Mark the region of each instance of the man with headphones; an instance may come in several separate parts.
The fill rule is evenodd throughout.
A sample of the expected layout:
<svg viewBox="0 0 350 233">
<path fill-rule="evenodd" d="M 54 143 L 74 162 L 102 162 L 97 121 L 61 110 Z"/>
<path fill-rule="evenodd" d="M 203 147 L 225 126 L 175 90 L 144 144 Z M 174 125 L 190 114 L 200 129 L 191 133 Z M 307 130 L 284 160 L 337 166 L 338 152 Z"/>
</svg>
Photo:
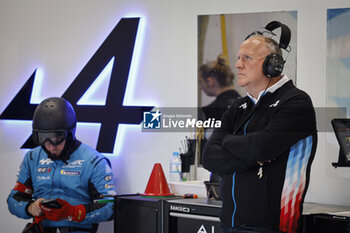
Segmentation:
<svg viewBox="0 0 350 233">
<path fill-rule="evenodd" d="M 223 178 L 223 205 L 221 215 L 222 233 L 237 232 L 297 232 L 301 225 L 302 206 L 309 182 L 311 164 L 315 154 L 317 142 L 317 135 L 315 113 L 310 97 L 304 92 L 296 87 L 286 75 L 282 74 L 284 62 L 281 49 L 287 49 L 290 39 L 290 29 L 285 25 L 274 20 L 264 28 L 271 32 L 277 28 L 281 28 L 281 37 L 279 43 L 260 32 L 255 32 L 248 36 L 241 45 L 238 53 L 236 65 L 238 72 L 238 85 L 244 88 L 247 92 L 247 96 L 235 101 L 224 115 L 222 119 L 222 126 L 214 131 L 203 152 L 203 164 L 206 169 L 220 174 Z"/>
</svg>

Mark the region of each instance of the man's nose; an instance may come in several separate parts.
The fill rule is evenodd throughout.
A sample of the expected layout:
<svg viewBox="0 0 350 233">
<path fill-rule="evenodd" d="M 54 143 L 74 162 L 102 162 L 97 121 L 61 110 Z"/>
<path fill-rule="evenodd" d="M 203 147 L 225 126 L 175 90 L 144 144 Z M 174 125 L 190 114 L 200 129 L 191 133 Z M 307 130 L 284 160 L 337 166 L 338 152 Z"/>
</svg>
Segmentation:
<svg viewBox="0 0 350 233">
<path fill-rule="evenodd" d="M 242 63 L 240 58 L 238 59 L 237 60 L 235 64 L 236 69 L 238 69 L 242 68 Z"/>
</svg>

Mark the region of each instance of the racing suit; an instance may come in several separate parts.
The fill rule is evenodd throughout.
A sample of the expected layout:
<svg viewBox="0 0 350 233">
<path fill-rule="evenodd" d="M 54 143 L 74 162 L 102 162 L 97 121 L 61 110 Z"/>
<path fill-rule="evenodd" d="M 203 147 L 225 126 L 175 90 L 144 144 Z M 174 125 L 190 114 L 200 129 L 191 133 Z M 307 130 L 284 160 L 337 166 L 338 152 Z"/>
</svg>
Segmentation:
<svg viewBox="0 0 350 233">
<path fill-rule="evenodd" d="M 310 97 L 304 92 L 296 88 L 290 80 L 285 76 L 270 88 L 260 99 L 257 106 L 249 96 L 236 100 L 227 112 L 223 115 L 221 128 L 215 129 L 204 149 L 203 160 L 204 167 L 210 171 L 220 173 L 223 177 L 223 206 L 220 218 L 223 227 L 231 227 L 247 225 L 267 227 L 284 232 L 295 232 L 300 225 L 302 206 L 309 182 L 311 164 L 313 160 L 316 148 L 317 140 L 315 113 Z"/>
<path fill-rule="evenodd" d="M 32 217 L 27 210 L 29 204 L 39 198 L 52 199 L 60 198 L 73 205 L 83 204 L 86 210 L 86 218 L 81 222 L 77 222 L 65 220 L 59 221 L 51 221 L 46 219 L 42 222 L 44 229 L 50 227 L 67 227 L 76 231 L 86 229 L 86 232 L 92 232 L 97 229 L 97 223 L 111 219 L 113 214 L 113 203 L 101 204 L 94 204 L 93 200 L 98 198 L 102 195 L 115 194 L 113 183 L 113 176 L 109 160 L 104 157 L 99 153 L 85 144 L 78 142 L 80 144 L 76 150 L 70 154 L 69 159 L 65 161 L 59 160 L 51 160 L 46 153 L 41 147 L 37 147 L 27 152 L 22 162 L 15 187 L 9 195 L 7 201 L 10 212 L 20 218 L 28 219 Z"/>
</svg>

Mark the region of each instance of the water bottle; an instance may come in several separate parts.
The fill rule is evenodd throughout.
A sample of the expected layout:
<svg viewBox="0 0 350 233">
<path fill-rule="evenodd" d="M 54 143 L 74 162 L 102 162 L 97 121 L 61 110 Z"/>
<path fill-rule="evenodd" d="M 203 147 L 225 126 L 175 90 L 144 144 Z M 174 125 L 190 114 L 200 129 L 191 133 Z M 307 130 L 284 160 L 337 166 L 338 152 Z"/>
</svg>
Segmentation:
<svg viewBox="0 0 350 233">
<path fill-rule="evenodd" d="M 182 162 L 178 152 L 173 152 L 173 154 L 170 160 L 170 181 L 176 182 L 180 182 L 181 180 L 181 172 Z"/>
</svg>

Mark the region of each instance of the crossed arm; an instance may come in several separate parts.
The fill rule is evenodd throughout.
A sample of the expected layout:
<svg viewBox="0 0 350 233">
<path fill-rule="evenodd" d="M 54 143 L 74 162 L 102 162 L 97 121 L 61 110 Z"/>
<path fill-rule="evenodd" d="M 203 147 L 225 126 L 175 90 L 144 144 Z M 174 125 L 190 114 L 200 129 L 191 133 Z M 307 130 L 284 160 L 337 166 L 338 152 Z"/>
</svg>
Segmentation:
<svg viewBox="0 0 350 233">
<path fill-rule="evenodd" d="M 259 130 L 242 135 L 234 135 L 232 126 L 234 109 L 227 111 L 222 119 L 222 127 L 214 131 L 207 144 L 203 152 L 203 166 L 210 171 L 221 174 L 228 173 L 233 173 L 239 171 L 243 171 L 258 165 L 258 162 L 272 161 L 288 149 L 299 140 L 306 137 L 311 134 L 316 132 L 315 113 L 310 99 L 303 96 L 298 96 L 289 100 L 272 118 L 265 127 Z"/>
</svg>

